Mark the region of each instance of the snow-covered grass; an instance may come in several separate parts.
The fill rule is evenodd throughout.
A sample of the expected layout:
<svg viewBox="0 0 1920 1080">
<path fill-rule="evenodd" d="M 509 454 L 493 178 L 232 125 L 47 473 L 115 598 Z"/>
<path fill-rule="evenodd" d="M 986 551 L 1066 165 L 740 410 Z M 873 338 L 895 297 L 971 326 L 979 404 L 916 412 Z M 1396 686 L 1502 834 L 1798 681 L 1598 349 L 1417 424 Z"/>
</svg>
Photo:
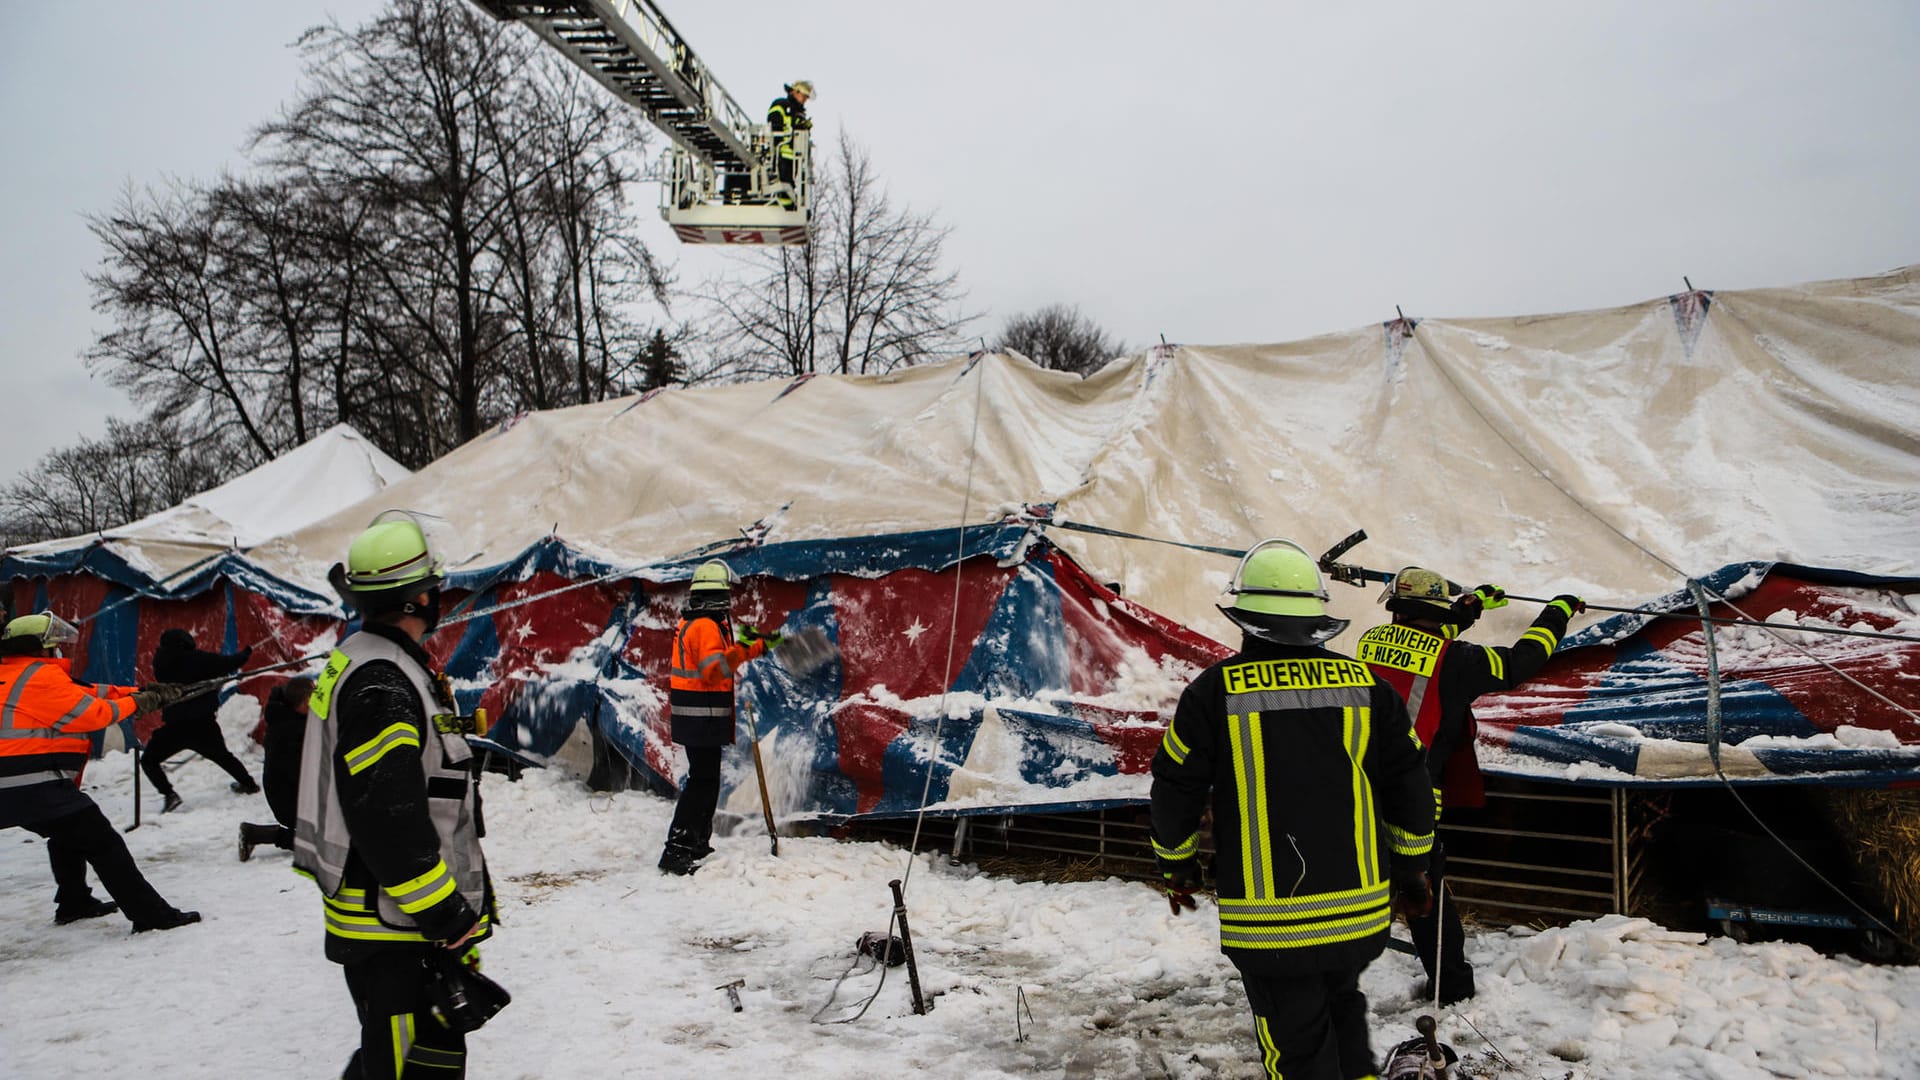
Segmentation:
<svg viewBox="0 0 1920 1080">
<path fill-rule="evenodd" d="M 487 969 L 516 995 L 513 1005 L 470 1040 L 472 1077 L 660 1077 L 1252 1077 L 1260 1075 L 1245 1000 L 1218 943 L 1211 907 L 1177 920 L 1148 886 L 1119 880 L 1054 885 L 992 878 L 933 853 L 913 862 L 896 846 L 807 837 L 783 838 L 777 859 L 757 830 L 716 839 L 717 851 L 692 878 L 668 878 L 653 868 L 672 805 L 643 792 L 598 797 L 554 771 L 486 781 L 487 846 L 506 925 L 484 949 Z M 163 817 L 149 789 L 145 825 L 127 837 L 138 861 L 168 899 L 204 913 L 202 925 L 134 937 L 118 916 L 56 928 L 43 843 L 21 829 L 0 833 L 0 1073 L 24 1080 L 65 1077 L 333 1076 L 356 1036 L 340 970 L 323 960 L 319 900 L 282 851 L 264 849 L 242 865 L 233 850 L 238 821 L 270 819 L 263 799 L 230 794 L 224 773 L 190 758 L 173 773 L 187 806 Z M 1920 969 L 1868 966 L 1789 944 L 1735 945 L 1613 916 L 1560 929 L 1483 932 L 1469 940 L 1482 994 L 1440 1028 L 1478 1076 L 1587 1080 L 1744 1080 L 1779 1076 L 1920 1077 Z M 862 931 L 887 929 L 891 879 L 904 877 L 923 987 L 936 1001 L 929 1016 L 913 1016 L 904 968 L 891 969 L 865 1017 L 846 1024 L 881 978 L 862 965 L 837 988 Z M 1412 958 L 1388 952 L 1364 976 L 1379 1050 L 1412 1035 L 1419 970 Z M 131 819 L 131 757 L 116 753 L 90 768 L 86 786 L 118 824 Z M 251 718 L 233 705 L 223 715 L 236 749 Z M 740 979 L 743 1012 L 733 1013 L 721 985 Z M 1504 1073 L 1469 1018 L 1515 1067 Z"/>
</svg>

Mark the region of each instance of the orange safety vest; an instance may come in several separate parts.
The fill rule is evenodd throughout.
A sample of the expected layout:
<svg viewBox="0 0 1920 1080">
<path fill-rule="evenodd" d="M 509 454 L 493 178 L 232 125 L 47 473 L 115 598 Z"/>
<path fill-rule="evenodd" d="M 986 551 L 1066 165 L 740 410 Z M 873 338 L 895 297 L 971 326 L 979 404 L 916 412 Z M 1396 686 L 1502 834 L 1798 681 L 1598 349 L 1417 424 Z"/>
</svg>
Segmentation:
<svg viewBox="0 0 1920 1080">
<path fill-rule="evenodd" d="M 724 745 L 733 741 L 733 676 L 743 664 L 766 653 L 765 643 L 759 640 L 750 645 L 738 645 L 721 620 L 712 615 L 698 614 L 683 618 L 675 635 L 670 663 L 669 698 L 675 741 L 697 745 Z"/>
<path fill-rule="evenodd" d="M 0 657 L 0 788 L 57 780 L 77 780 L 91 750 L 90 735 L 136 714 L 132 687 L 88 686 L 72 679 L 69 659 L 34 656 Z"/>
</svg>

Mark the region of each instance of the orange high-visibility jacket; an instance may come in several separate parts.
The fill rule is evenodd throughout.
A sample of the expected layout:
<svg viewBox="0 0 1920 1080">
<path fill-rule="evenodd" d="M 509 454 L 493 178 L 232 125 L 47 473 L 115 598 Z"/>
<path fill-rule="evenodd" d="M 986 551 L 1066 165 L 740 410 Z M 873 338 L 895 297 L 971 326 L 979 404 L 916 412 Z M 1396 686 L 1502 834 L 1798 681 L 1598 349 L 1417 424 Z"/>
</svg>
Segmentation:
<svg viewBox="0 0 1920 1080">
<path fill-rule="evenodd" d="M 767 652 L 764 640 L 744 646 L 734 641 L 729 630 L 713 616 L 701 614 L 683 619 L 675 636 L 670 668 L 669 699 L 673 740 L 687 746 L 726 746 L 734 740 L 733 677 L 742 664 Z"/>
<path fill-rule="evenodd" d="M 87 761 L 90 748 L 89 735 L 136 714 L 132 687 L 92 686 L 74 681 L 67 658 L 20 656 L 0 659 L 0 785 L 9 786 L 60 779 L 76 779 Z"/>
</svg>

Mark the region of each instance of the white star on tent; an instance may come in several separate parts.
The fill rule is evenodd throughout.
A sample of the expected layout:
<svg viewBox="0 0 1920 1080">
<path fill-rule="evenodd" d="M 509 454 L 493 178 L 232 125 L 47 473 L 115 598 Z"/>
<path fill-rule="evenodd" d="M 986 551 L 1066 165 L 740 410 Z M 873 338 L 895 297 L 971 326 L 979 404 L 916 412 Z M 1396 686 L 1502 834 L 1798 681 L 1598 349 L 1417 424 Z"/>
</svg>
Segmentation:
<svg viewBox="0 0 1920 1080">
<path fill-rule="evenodd" d="M 916 616 L 912 623 L 902 631 L 911 643 L 917 644 L 917 638 L 926 632 L 928 628 L 922 625 Z"/>
</svg>

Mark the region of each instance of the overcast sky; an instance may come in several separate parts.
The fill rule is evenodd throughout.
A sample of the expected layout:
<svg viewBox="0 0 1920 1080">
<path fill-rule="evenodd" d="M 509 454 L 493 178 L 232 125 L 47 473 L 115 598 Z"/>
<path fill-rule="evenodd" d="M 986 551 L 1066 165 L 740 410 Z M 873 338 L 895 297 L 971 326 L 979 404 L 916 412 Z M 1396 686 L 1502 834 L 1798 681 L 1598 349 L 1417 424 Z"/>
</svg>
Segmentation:
<svg viewBox="0 0 1920 1080">
<path fill-rule="evenodd" d="M 1914 3 L 1321 4 L 819 0 L 660 0 L 663 11 L 754 116 L 787 80 L 814 80 L 816 133 L 847 132 L 866 146 L 897 202 L 932 211 L 954 230 L 949 250 L 988 337 L 1011 312 L 1070 301 L 1129 344 L 1287 341 L 1392 317 L 1514 315 L 1613 306 L 1696 286 L 1729 289 L 1871 274 L 1920 260 L 1920 12 Z M 89 376 L 79 356 L 100 328 L 84 278 L 100 258 L 83 216 L 108 210 L 122 188 L 238 167 L 244 137 L 296 88 L 298 31 L 330 14 L 351 24 L 383 6 L 375 0 L 1 3 L 7 29 L 0 42 L 0 374 L 10 384 L 0 477 L 134 409 L 122 395 Z M 689 282 L 719 268 L 709 254 L 685 248 L 649 213 L 649 238 Z"/>
</svg>

